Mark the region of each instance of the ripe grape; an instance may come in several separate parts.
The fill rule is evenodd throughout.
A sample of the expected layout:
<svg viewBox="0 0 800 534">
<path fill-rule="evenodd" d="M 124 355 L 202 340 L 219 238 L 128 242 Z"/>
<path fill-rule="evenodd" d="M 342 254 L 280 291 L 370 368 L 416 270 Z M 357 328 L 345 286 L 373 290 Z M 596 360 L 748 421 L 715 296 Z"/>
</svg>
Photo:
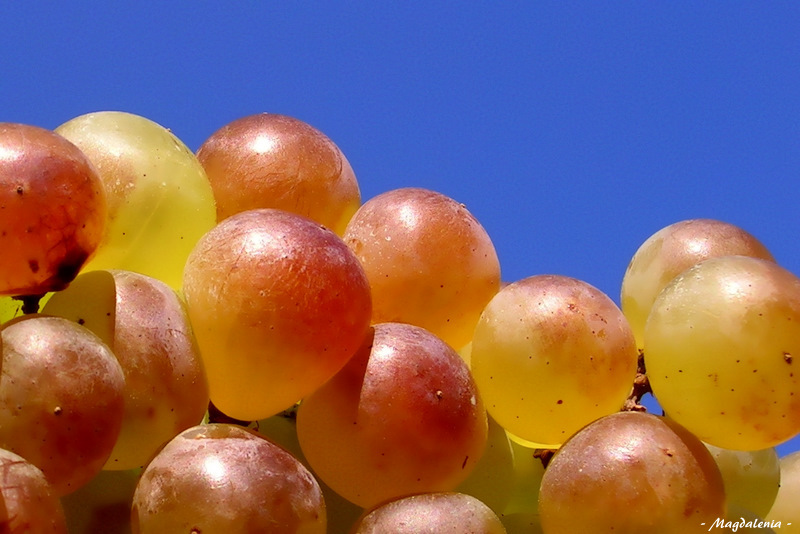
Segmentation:
<svg viewBox="0 0 800 534">
<path fill-rule="evenodd" d="M 364 265 L 373 295 L 373 323 L 402 322 L 424 327 L 457 349 L 469 343 L 481 312 L 500 287 L 500 266 L 492 241 L 482 226 L 463 205 L 440 193 L 418 188 L 403 188 L 383 193 L 365 203 L 352 218 L 343 237 Z"/>
<path fill-rule="evenodd" d="M 240 118 L 224 126 L 209 137 L 198 150 L 197 157 L 205 169 L 213 189 L 217 208 L 217 220 L 221 221 L 234 214 L 251 209 L 264 208 L 280 209 L 308 217 L 326 226 L 341 236 L 349 220 L 360 205 L 360 192 L 354 172 L 341 150 L 324 134 L 307 123 L 291 117 L 277 114 L 261 113 Z"/>
<path fill-rule="evenodd" d="M 758 517 L 763 517 L 768 513 L 774 502 L 780 485 L 780 462 L 776 449 L 772 448 L 753 451 L 738 451 L 716 447 L 712 445 L 706 444 L 721 472 L 724 481 L 726 497 L 729 507 L 733 505 L 749 510 Z"/>
<path fill-rule="evenodd" d="M 211 400 L 225 414 L 241 420 L 263 419 L 293 405 L 332 377 L 357 350 L 368 331 L 371 305 L 368 282 L 359 261 L 341 239 L 328 229 L 302 216 L 274 209 L 244 211 L 226 219 L 202 238 L 186 264 L 184 289 L 190 317 L 208 376 Z"/>
<path fill-rule="evenodd" d="M 646 320 L 654 301 L 662 289 L 681 272 L 706 259 L 729 255 L 743 255 L 772 260 L 772 255 L 761 242 L 744 230 L 730 223 L 709 219 L 693 219 L 674 223 L 656 232 L 642 244 L 631 259 L 624 276 L 621 289 L 621 307 L 631 326 L 639 347 L 643 347 L 643 336 Z"/>
<path fill-rule="evenodd" d="M 297 431 L 302 450 L 315 473 L 340 495 L 365 508 L 386 500 L 414 493 L 452 490 L 469 475 L 483 453 L 487 438 L 487 415 L 468 368 L 453 349 L 428 331 L 410 324 L 384 323 L 374 326 L 374 338 L 368 339 L 357 353 L 339 373 L 300 404 L 297 417 Z"/>
<path fill-rule="evenodd" d="M 174 290 L 158 279 L 127 271 L 89 271 L 77 277 L 69 288 L 53 295 L 43 308 L 43 313 L 65 317 L 89 328 L 109 346 L 120 363 L 125 375 L 125 412 L 119 438 L 104 468 L 124 470 L 143 466 L 161 446 L 182 431 L 199 423 L 205 414 L 209 399 L 207 383 L 199 352 L 184 304 Z"/>
<path fill-rule="evenodd" d="M 132 509 L 133 534 L 157 534 L 174 532 L 204 534 L 222 533 L 229 534 L 264 532 L 275 534 L 324 534 L 326 530 L 325 504 L 318 484 L 309 471 L 284 449 L 242 427 L 224 424 L 212 424 L 193 427 L 183 432 L 170 441 L 146 467 L 135 490 Z"/>
<path fill-rule="evenodd" d="M 711 455 L 702 442 L 675 422 L 651 414 L 636 412 L 619 412 L 604 417 L 584 427 L 562 446 L 552 459 L 544 473 L 539 496 L 539 509 L 543 531 L 548 534 L 561 534 L 613 532 L 623 534 L 676 534 L 707 532 L 713 521 L 725 515 L 725 498 L 722 477 Z"/>
<path fill-rule="evenodd" d="M 102 184 L 95 168 L 77 147 L 52 131 L 29 125 L 10 123 L 0 123 L 0 249 L 3 255 L 0 264 L 0 295 L 39 295 L 66 287 L 72 280 L 100 243 L 105 226 L 107 205 Z"/>
<path fill-rule="evenodd" d="M 764 519 L 773 522 L 781 521 L 780 527 L 777 531 L 783 534 L 800 534 L 800 507 L 798 503 L 800 499 L 800 451 L 795 451 L 785 456 L 780 459 L 780 486 L 772 508 Z"/>
<path fill-rule="evenodd" d="M 487 305 L 475 330 L 472 344 L 471 368 L 489 413 L 511 434 L 527 441 L 557 446 L 590 421 L 619 410 L 631 389 L 637 366 L 637 353 L 633 336 L 625 318 L 610 298 L 587 283 L 566 276 L 538 275 L 505 286 Z"/>
<path fill-rule="evenodd" d="M 67 529 L 65 517 L 60 500 L 40 469 L 22 457 L 8 450 L 0 449 L 0 504 L 4 504 L 0 513 L 0 531 L 9 534 L 67 534 Z"/>
<path fill-rule="evenodd" d="M 424 532 L 463 534 L 506 534 L 505 529 L 497 516 L 489 507 L 473 496 L 454 492 L 444 492 L 415 495 L 385 503 L 370 510 L 354 525 L 353 534 L 416 534 Z"/>
<path fill-rule="evenodd" d="M 647 372 L 653 392 L 668 416 L 687 428 L 707 443 L 728 449 L 753 450 L 772 447 L 796 435 L 800 430 L 800 373 L 796 372 L 800 350 L 800 279 L 773 262 L 745 256 L 726 256 L 706 260 L 679 275 L 664 290 L 655 302 L 645 327 L 644 347 Z"/>
<path fill-rule="evenodd" d="M 59 126 L 56 131 L 77 145 L 97 168 L 108 198 L 108 222 L 106 235 L 95 256 L 84 270 L 119 269 L 139 272 L 161 280 L 177 290 L 181 288 L 183 268 L 187 258 L 198 239 L 215 224 L 215 209 L 213 193 L 204 170 L 193 153 L 170 131 L 149 119 L 129 113 L 107 111 L 81 115 Z"/>
<path fill-rule="evenodd" d="M 124 375 L 119 363 L 106 345 L 88 329 L 63 318 L 30 315 L 7 323 L 2 329 L 2 375 L 0 379 L 0 446 L 22 456 L 42 470 L 58 495 L 64 495 L 82 486 L 98 473 L 109 456 L 119 434 L 124 410 Z"/>
</svg>

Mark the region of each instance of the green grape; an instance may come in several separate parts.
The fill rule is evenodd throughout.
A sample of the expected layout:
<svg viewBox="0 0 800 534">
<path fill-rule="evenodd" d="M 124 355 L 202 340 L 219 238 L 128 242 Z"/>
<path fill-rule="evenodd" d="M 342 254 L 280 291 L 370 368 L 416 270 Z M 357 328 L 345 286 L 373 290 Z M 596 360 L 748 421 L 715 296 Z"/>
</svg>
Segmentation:
<svg viewBox="0 0 800 534">
<path fill-rule="evenodd" d="M 492 418 L 488 416 L 488 429 L 486 449 L 467 479 L 456 487 L 454 491 L 474 496 L 499 515 L 506 509 L 511 498 L 516 478 L 515 463 L 515 457 L 512 445 L 504 429 Z"/>
<path fill-rule="evenodd" d="M 739 451 L 721 448 L 706 444 L 720 470 L 724 480 L 726 497 L 729 507 L 733 505 L 749 510 L 756 516 L 764 517 L 772 507 L 780 485 L 780 464 L 778 455 L 774 448 L 752 451 Z"/>
<path fill-rule="evenodd" d="M 800 534 L 800 495 L 800 451 L 795 451 L 785 456 L 780 459 L 780 487 L 774 503 L 769 512 L 764 519 L 772 524 L 775 531 L 781 534 Z"/>
<path fill-rule="evenodd" d="M 748 509 L 735 504 L 729 504 L 725 524 L 718 526 L 719 530 L 726 529 L 730 531 L 734 529 L 733 524 L 736 524 L 736 532 L 749 532 L 767 534 L 777 534 L 778 531 L 771 528 L 773 523 L 764 519 Z M 727 526 L 727 522 L 731 523 L 730 527 Z M 778 532 L 785 532 L 782 528 Z"/>
<path fill-rule="evenodd" d="M 537 456 L 537 448 L 530 448 L 510 438 L 510 443 L 513 454 L 513 475 L 510 498 L 503 512 L 503 516 L 519 514 L 538 517 L 538 499 L 542 477 L 546 469 L 541 458 Z"/>
<path fill-rule="evenodd" d="M 729 255 L 743 255 L 772 260 L 772 255 L 755 237 L 735 225 L 711 219 L 694 219 L 675 223 L 660 230 L 647 239 L 639 248 L 631 259 L 624 276 L 621 289 L 621 307 L 631 326 L 639 348 L 643 347 L 643 337 L 646 320 L 654 301 L 663 288 L 680 273 L 705 259 Z"/>
<path fill-rule="evenodd" d="M 65 317 L 85 326 L 99 336 L 111 349 L 122 367 L 125 377 L 125 413 L 120 434 L 104 468 L 125 470 L 143 466 L 161 446 L 182 431 L 199 423 L 205 413 L 209 400 L 206 378 L 199 352 L 183 302 L 173 289 L 157 279 L 129 271 L 113 270 L 109 271 L 92 271 L 80 274 L 67 290 L 55 293 L 43 308 L 43 313 Z"/>
<path fill-rule="evenodd" d="M 87 484 L 61 499 L 70 534 L 131 534 L 131 507 L 135 488 L 142 470 L 137 468 L 129 470 L 102 471 Z"/>
<path fill-rule="evenodd" d="M 475 330 L 472 344 L 471 369 L 490 414 L 510 433 L 524 440 L 555 448 L 584 425 L 602 416 L 618 411 L 630 392 L 636 371 L 638 357 L 633 335 L 623 315 L 611 299 L 587 283 L 564 276 L 538 275 L 505 286 L 486 306 Z"/>
<path fill-rule="evenodd" d="M 83 270 L 118 269 L 139 272 L 161 280 L 177 290 L 181 289 L 183 268 L 188 256 L 198 239 L 215 225 L 216 220 L 213 193 L 205 171 L 193 153 L 169 130 L 143 117 L 123 112 L 96 112 L 77 117 L 58 127 L 56 131 L 79 147 L 97 168 L 105 189 L 108 202 L 108 221 L 105 238 L 93 258 Z"/>
<path fill-rule="evenodd" d="M 795 436 L 800 430 L 800 374 L 797 370 L 800 354 L 800 279 L 771 261 L 742 256 L 726 256 L 706 260 L 679 275 L 664 290 L 656 301 L 646 324 L 644 340 L 647 372 L 654 394 L 668 416 L 687 428 L 705 442 L 724 448 L 743 450 L 756 450 L 772 447 Z"/>
<path fill-rule="evenodd" d="M 251 431 L 235 425 L 210 424 L 193 427 L 181 433 L 168 443 L 145 468 L 135 490 L 132 507 L 132 530 L 134 534 L 190 533 L 201 534 L 249 534 L 259 532 L 275 534 L 326 534 L 325 502 L 318 484 L 310 472 L 286 450 Z"/>
<path fill-rule="evenodd" d="M 725 515 L 725 497 L 722 477 L 711 455 L 700 440 L 675 422 L 662 417 L 640 412 L 617 412 L 590 423 L 566 442 L 552 458 L 543 476 L 539 496 L 539 507 L 542 529 L 546 534 L 588 534 L 613 532 L 619 534 L 678 534 L 708 532 L 710 524 Z"/>
<path fill-rule="evenodd" d="M 416 534 L 424 532 L 462 534 L 507 534 L 498 516 L 487 506 L 475 497 L 461 493 L 451 492 L 449 493 L 431 493 L 415 495 L 395 500 L 375 507 L 365 513 L 352 530 L 352 534 Z"/>
</svg>

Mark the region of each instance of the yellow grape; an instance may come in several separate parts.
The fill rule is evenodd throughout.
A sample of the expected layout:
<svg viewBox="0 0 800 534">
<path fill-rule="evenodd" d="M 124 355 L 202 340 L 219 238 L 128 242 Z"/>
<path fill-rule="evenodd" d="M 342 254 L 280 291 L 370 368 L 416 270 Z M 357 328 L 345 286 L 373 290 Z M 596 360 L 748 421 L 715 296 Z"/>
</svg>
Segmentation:
<svg viewBox="0 0 800 534">
<path fill-rule="evenodd" d="M 623 315 L 610 298 L 587 283 L 564 276 L 538 275 L 513 283 L 503 288 L 486 307 L 475 330 L 472 344 L 471 369 L 490 414 L 510 433 L 523 440 L 554 446 L 561 444 L 576 431 L 593 420 L 619 410 L 631 389 L 637 366 L 637 353 L 633 336 Z"/>
<path fill-rule="evenodd" d="M 652 235 L 642 244 L 631 259 L 624 276 L 621 289 L 621 308 L 630 323 L 639 347 L 643 346 L 643 334 L 648 314 L 658 294 L 674 277 L 695 264 L 709 258 L 730 255 L 743 255 L 772 260 L 772 255 L 755 237 L 733 224 L 710 219 L 691 219 L 671 224 Z"/>
<path fill-rule="evenodd" d="M 763 517 L 768 513 L 774 502 L 780 485 L 780 463 L 778 455 L 774 448 L 751 451 L 739 451 L 721 448 L 706 444 L 721 472 L 725 486 L 726 497 L 729 507 L 733 505 L 749 510 L 758 517 Z"/>
<path fill-rule="evenodd" d="M 589 534 L 613 532 L 619 534 L 679 534 L 707 532 L 712 522 L 725 515 L 725 497 L 722 477 L 711 455 L 700 440 L 675 422 L 662 417 L 640 412 L 617 412 L 594 421 L 575 434 L 553 457 L 544 473 L 539 494 L 539 507 L 542 529 L 546 534 Z"/>
<path fill-rule="evenodd" d="M 772 447 L 791 438 L 800 431 L 800 279 L 774 262 L 745 256 L 724 256 L 707 260 L 683 272 L 666 287 L 655 302 L 645 327 L 644 348 L 647 372 L 654 394 L 668 416 L 687 428 L 707 443 L 729 449 L 754 450 Z"/>
<path fill-rule="evenodd" d="M 105 469 L 125 470 L 143 466 L 161 446 L 182 431 L 199 423 L 203 417 L 209 402 L 207 382 L 199 351 L 183 302 L 173 289 L 157 279 L 129 271 L 114 270 L 84 272 L 65 290 L 54 294 L 43 309 L 43 313 L 65 317 L 85 326 L 99 336 L 112 350 L 125 374 L 125 412 L 122 427 L 115 446 L 105 465 Z"/>
<path fill-rule="evenodd" d="M 781 483 L 774 504 L 764 519 L 772 524 L 780 522 L 780 528 L 775 527 L 775 531 L 781 534 L 800 534 L 800 497 L 800 451 L 796 451 L 785 456 L 780 459 L 780 473 Z"/>
<path fill-rule="evenodd" d="M 197 151 L 197 156 L 206 171 L 214 192 L 217 205 L 217 220 L 221 221 L 232 215 L 249 209 L 268 208 L 281 209 L 310 218 L 326 226 L 341 236 L 348 222 L 360 205 L 360 192 L 354 172 L 341 150 L 323 133 L 303 121 L 279 114 L 261 113 L 240 118 L 222 127 L 208 138 Z"/>
<path fill-rule="evenodd" d="M 197 240 L 215 225 L 215 207 L 212 189 L 204 170 L 194 154 L 169 130 L 143 117 L 128 113 L 107 111 L 79 116 L 58 127 L 56 131 L 71 141 L 83 151 L 99 171 L 108 199 L 108 222 L 106 235 L 95 256 L 86 266 L 84 270 L 119 269 L 139 272 L 161 280 L 177 290 L 181 288 L 184 263 Z"/>
<path fill-rule="evenodd" d="M 368 277 L 373 297 L 373 323 L 401 322 L 423 327 L 458 350 L 470 341 L 481 311 L 498 290 L 500 283 L 500 266 L 493 243 L 485 230 L 465 206 L 440 193 L 418 188 L 404 188 L 386 192 L 367 201 L 355 214 L 347 227 L 344 238 L 360 260 Z"/>
</svg>

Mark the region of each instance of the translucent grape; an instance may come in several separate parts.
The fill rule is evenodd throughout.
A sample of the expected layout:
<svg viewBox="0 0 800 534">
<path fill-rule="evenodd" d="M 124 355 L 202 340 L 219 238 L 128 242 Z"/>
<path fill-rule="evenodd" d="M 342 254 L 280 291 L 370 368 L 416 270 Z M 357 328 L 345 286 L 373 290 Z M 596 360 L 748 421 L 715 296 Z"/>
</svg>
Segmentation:
<svg viewBox="0 0 800 534">
<path fill-rule="evenodd" d="M 729 449 L 754 450 L 772 447 L 800 433 L 800 374 L 796 370 L 800 353 L 800 279 L 771 261 L 742 256 L 726 256 L 707 260 L 683 272 L 666 287 L 654 304 L 645 329 L 644 344 L 647 372 L 654 394 L 668 416 L 687 428 L 707 443 Z"/>
<path fill-rule="evenodd" d="M 463 534 L 506 534 L 506 530 L 495 513 L 477 498 L 464 494 L 451 492 L 449 493 L 433 493 L 410 496 L 380 505 L 367 512 L 354 527 L 353 534 L 416 534 L 424 532 Z"/>
<path fill-rule="evenodd" d="M 172 288 L 157 279 L 128 271 L 89 271 L 79 276 L 69 288 L 53 295 L 43 308 L 43 313 L 65 317 L 89 328 L 109 346 L 120 363 L 125 375 L 125 413 L 120 435 L 104 468 L 125 470 L 143 466 L 161 446 L 182 431 L 199 423 L 205 414 L 209 399 L 206 377 L 197 345 L 183 302 Z"/>
<path fill-rule="evenodd" d="M 621 534 L 677 534 L 707 532 L 714 520 L 725 516 L 725 498 L 722 477 L 711 455 L 702 442 L 679 425 L 664 418 L 641 412 L 618 412 L 595 421 L 579 431 L 555 454 L 544 473 L 539 496 L 539 507 L 542 529 L 546 534 L 589 534 L 612 531 Z"/>
<path fill-rule="evenodd" d="M 240 118 L 224 126 L 209 137 L 198 150 L 197 156 L 206 171 L 215 194 L 218 222 L 236 213 L 250 209 L 265 208 L 280 209 L 308 217 L 326 226 L 341 236 L 348 222 L 360 205 L 360 192 L 354 172 L 341 150 L 324 134 L 310 125 L 297 119 L 277 114 L 263 113 Z"/>
<path fill-rule="evenodd" d="M 318 483 L 303 465 L 282 448 L 246 429 L 234 425 L 212 424 L 194 427 L 185 431 L 169 442 L 145 468 L 134 494 L 132 510 L 132 529 L 134 534 L 157 534 L 177 532 L 211 534 L 250 534 L 256 532 L 268 532 L 274 534 L 326 534 L 325 504 Z"/>
<path fill-rule="evenodd" d="M 417 325 L 433 333 L 458 350 L 470 341 L 481 311 L 498 290 L 500 283 L 500 266 L 492 241 L 482 226 L 463 205 L 440 193 L 418 188 L 406 188 L 386 192 L 366 202 L 352 218 L 343 237 L 363 264 L 371 287 L 373 298 L 373 323 L 402 322 Z"/>
<path fill-rule="evenodd" d="M 371 305 L 368 282 L 359 261 L 342 240 L 331 231 L 307 218 L 279 210 L 263 209 L 239 213 L 223 221 L 200 241 L 187 262 L 184 289 L 190 317 L 208 376 L 211 400 L 227 415 L 243 420 L 262 419 L 288 408 L 323 384 L 339 370 L 357 350 L 368 331 Z"/>
<path fill-rule="evenodd" d="M 773 529 L 782 534 L 800 534 L 800 507 L 798 503 L 800 499 L 800 451 L 795 451 L 785 456 L 780 459 L 781 482 L 779 490 L 774 503 L 769 513 L 765 516 L 765 520 L 772 522 L 780 522 L 780 528 Z"/>
<path fill-rule="evenodd" d="M 63 318 L 29 315 L 6 324 L 2 329 L 2 376 L 0 380 L 0 446 L 22 456 L 42 470 L 58 495 L 64 495 L 89 482 L 100 470 L 110 455 L 120 431 L 124 407 L 123 391 L 125 383 L 122 369 L 108 347 L 88 329 Z"/>
<path fill-rule="evenodd" d="M 390 499 L 421 492 L 451 491 L 469 475 L 485 449 L 487 434 L 486 413 L 468 368 L 451 347 L 429 332 L 411 324 L 383 323 L 374 326 L 374 334 L 338 374 L 300 404 L 297 419 L 297 433 L 303 453 L 316 474 L 340 495 L 365 508 Z"/>
<path fill-rule="evenodd" d="M 743 255 L 772 260 L 772 255 L 755 237 L 733 224 L 709 219 L 693 219 L 675 223 L 660 230 L 647 239 L 639 248 L 630 261 L 623 279 L 621 291 L 621 308 L 630 323 L 639 347 L 643 347 L 643 334 L 646 320 L 654 301 L 662 289 L 676 276 L 690 267 L 706 259 L 728 255 Z"/>
<path fill-rule="evenodd" d="M 0 249 L 3 255 L 0 264 L 0 295 L 39 295 L 66 287 L 99 245 L 105 226 L 107 207 L 103 187 L 95 168 L 77 147 L 59 135 L 40 127 L 11 123 L 0 123 Z"/>
<path fill-rule="evenodd" d="M 757 517 L 764 517 L 772 507 L 780 485 L 780 463 L 778 455 L 774 448 L 752 451 L 738 451 L 721 448 L 706 444 L 720 470 L 723 478 L 728 506 L 735 506 L 749 510 Z"/>
<path fill-rule="evenodd" d="M 204 170 L 194 154 L 169 130 L 143 117 L 128 113 L 107 111 L 87 114 L 77 117 L 58 127 L 56 131 L 77 145 L 88 157 L 98 170 L 108 198 L 108 223 L 106 235 L 95 256 L 84 269 L 119 269 L 139 272 L 161 280 L 177 290 L 181 288 L 183 268 L 187 258 L 198 239 L 215 225 L 215 207 L 212 189 Z"/>
<path fill-rule="evenodd" d="M 511 284 L 502 289 L 486 307 L 475 330 L 472 345 L 471 368 L 488 410 L 498 423 L 514 435 L 527 441 L 557 446 L 586 424 L 602 416 L 618 411 L 631 390 L 637 364 L 637 353 L 632 333 L 622 313 L 608 297 L 587 283 L 564 276 L 538 275 Z"/>
</svg>

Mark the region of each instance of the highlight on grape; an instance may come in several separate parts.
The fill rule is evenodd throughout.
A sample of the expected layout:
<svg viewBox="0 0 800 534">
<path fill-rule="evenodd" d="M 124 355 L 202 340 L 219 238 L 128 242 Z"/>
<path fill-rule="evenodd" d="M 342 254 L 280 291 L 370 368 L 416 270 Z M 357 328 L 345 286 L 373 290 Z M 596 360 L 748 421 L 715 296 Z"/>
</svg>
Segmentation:
<svg viewBox="0 0 800 534">
<path fill-rule="evenodd" d="M 141 116 L 101 110 L 74 118 L 52 131 L 23 124 L 0 124 L 0 532 L 91 534 L 214 533 L 340 534 L 446 532 L 461 534 L 696 533 L 714 530 L 800 533 L 800 451 L 779 458 L 775 447 L 800 433 L 800 279 L 777 261 L 755 235 L 727 222 L 701 218 L 676 222 L 657 231 L 634 252 L 621 278 L 620 303 L 584 281 L 546 272 L 506 281 L 490 235 L 466 206 L 445 194 L 412 184 L 362 201 L 356 171 L 332 139 L 302 120 L 269 112 L 231 118 L 193 152 L 167 128 Z M 644 396 L 652 394 L 664 412 L 647 413 Z"/>
</svg>

